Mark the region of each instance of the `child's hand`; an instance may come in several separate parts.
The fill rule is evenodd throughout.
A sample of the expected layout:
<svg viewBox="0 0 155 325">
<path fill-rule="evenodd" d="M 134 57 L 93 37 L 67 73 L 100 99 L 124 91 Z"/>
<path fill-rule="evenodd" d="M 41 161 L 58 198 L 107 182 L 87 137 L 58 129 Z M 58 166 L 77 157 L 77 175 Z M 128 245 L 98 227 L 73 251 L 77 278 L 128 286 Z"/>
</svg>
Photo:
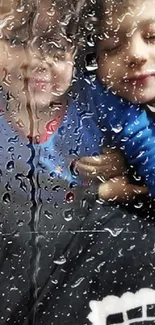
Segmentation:
<svg viewBox="0 0 155 325">
<path fill-rule="evenodd" d="M 139 186 L 131 184 L 129 182 L 128 178 L 125 176 L 120 176 L 111 179 L 104 183 L 102 183 L 99 185 L 98 192 L 99 198 L 108 201 L 114 201 L 123 202 L 132 200 L 136 199 L 139 195 L 144 195 L 148 194 L 148 188 L 145 186 Z"/>
<path fill-rule="evenodd" d="M 126 170 L 125 162 L 123 156 L 120 152 L 119 150 L 112 150 L 105 148 L 104 150 L 104 154 L 102 155 L 91 157 L 83 157 L 79 160 L 76 163 L 76 169 L 78 170 L 79 174 L 90 179 L 95 179 L 93 178 L 100 179 L 102 176 L 105 180 L 109 180 L 111 178 L 122 175 Z"/>
<path fill-rule="evenodd" d="M 80 175 L 84 176 L 91 180 L 93 179 L 97 179 L 101 181 L 99 185 L 98 190 L 99 198 L 104 200 L 115 201 L 123 202 L 124 201 L 132 200 L 140 195 L 144 195 L 148 194 L 148 188 L 145 186 L 139 186 L 131 184 L 128 179 L 126 175 L 127 170 L 123 156 L 119 150 L 110 150 L 106 148 L 103 155 L 98 156 L 94 157 L 84 157 L 80 159 L 80 160 L 76 162 L 76 167 Z"/>
</svg>

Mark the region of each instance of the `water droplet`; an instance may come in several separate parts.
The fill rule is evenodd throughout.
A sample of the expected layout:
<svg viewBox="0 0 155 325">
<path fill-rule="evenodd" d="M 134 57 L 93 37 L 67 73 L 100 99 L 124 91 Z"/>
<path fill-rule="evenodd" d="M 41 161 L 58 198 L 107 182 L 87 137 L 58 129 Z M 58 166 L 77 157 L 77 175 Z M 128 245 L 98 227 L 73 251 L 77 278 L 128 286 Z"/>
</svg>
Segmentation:
<svg viewBox="0 0 155 325">
<path fill-rule="evenodd" d="M 16 11 L 19 12 L 23 12 L 23 11 L 25 8 L 25 6 L 21 6 L 17 8 Z"/>
<path fill-rule="evenodd" d="M 102 128 L 101 126 L 101 131 L 104 132 L 108 131 L 107 130 L 107 127 L 103 126 Z"/>
<path fill-rule="evenodd" d="M 133 174 L 133 178 L 137 181 L 139 181 L 143 178 L 139 175 L 137 175 Z"/>
<path fill-rule="evenodd" d="M 143 202 L 139 202 L 133 206 L 136 208 L 139 209 L 142 207 L 143 207 Z"/>
<path fill-rule="evenodd" d="M 55 172 L 51 172 L 50 174 L 50 178 L 54 179 L 55 177 L 56 179 L 56 173 Z"/>
<path fill-rule="evenodd" d="M 6 166 L 6 168 L 8 172 L 12 172 L 14 168 L 14 161 L 9 161 Z"/>
<path fill-rule="evenodd" d="M 52 198 L 47 198 L 47 203 L 49 203 L 47 204 L 52 203 Z"/>
<path fill-rule="evenodd" d="M 101 268 L 106 262 L 104 261 L 100 263 L 95 270 L 98 274 L 99 273 Z"/>
<path fill-rule="evenodd" d="M 124 249 L 121 248 L 118 253 L 118 257 L 122 257 L 123 256 L 122 251 Z"/>
<path fill-rule="evenodd" d="M 19 235 L 19 232 L 16 232 L 14 235 L 14 237 L 17 237 L 15 238 L 19 237 L 20 233 Z"/>
<path fill-rule="evenodd" d="M 82 208 L 85 208 L 87 204 L 87 200 L 86 199 L 82 199 L 81 201 L 82 205 L 81 203 Z"/>
<path fill-rule="evenodd" d="M 63 126 L 59 128 L 58 131 L 59 135 L 62 136 L 65 134 L 65 127 Z"/>
<path fill-rule="evenodd" d="M 145 151 L 140 151 L 140 152 L 136 158 L 140 158 L 141 156 L 145 154 Z"/>
<path fill-rule="evenodd" d="M 103 255 L 103 254 L 104 253 L 102 249 L 101 251 L 97 252 L 97 255 L 100 255 L 98 256 Z"/>
<path fill-rule="evenodd" d="M 9 191 L 11 190 L 11 184 L 10 186 L 9 181 L 5 186 L 6 190 Z"/>
<path fill-rule="evenodd" d="M 113 237 L 117 237 L 123 230 L 123 228 L 116 228 L 114 229 L 104 228 L 104 230 L 109 232 Z"/>
<path fill-rule="evenodd" d="M 24 224 L 23 220 L 18 220 L 17 225 L 20 227 L 22 227 Z"/>
<path fill-rule="evenodd" d="M 70 167 L 70 171 L 73 176 L 78 176 L 79 175 L 78 171 L 76 167 L 76 161 L 75 160 L 71 162 Z"/>
<path fill-rule="evenodd" d="M 57 185 L 53 187 L 52 190 L 53 191 L 59 192 L 58 191 L 60 190 L 60 186 L 58 185 Z"/>
<path fill-rule="evenodd" d="M 52 213 L 46 210 L 45 213 L 45 217 L 50 220 L 52 220 L 53 216 Z"/>
<path fill-rule="evenodd" d="M 18 291 L 18 288 L 15 286 L 14 286 L 10 288 L 10 291 Z"/>
<path fill-rule="evenodd" d="M 13 148 L 12 146 L 8 148 L 8 152 L 10 152 L 10 153 L 14 151 L 14 146 Z"/>
<path fill-rule="evenodd" d="M 83 277 L 79 278 L 75 283 L 76 284 L 71 285 L 72 288 L 75 288 L 79 286 L 85 278 Z"/>
<path fill-rule="evenodd" d="M 70 210 L 65 210 L 63 214 L 64 214 L 64 217 L 65 221 L 69 222 L 70 221 L 73 219 L 74 210 L 72 209 L 68 209 Z"/>
<path fill-rule="evenodd" d="M 130 31 L 126 33 L 126 37 L 132 38 L 131 37 L 134 33 L 136 31 L 137 27 L 134 28 Z"/>
<path fill-rule="evenodd" d="M 87 22 L 85 28 L 86 26 L 87 31 L 92 31 L 93 27 L 94 27 L 93 23 Z"/>
<path fill-rule="evenodd" d="M 66 201 L 70 203 L 73 202 L 74 198 L 74 193 L 72 192 L 68 192 L 66 195 Z"/>
<path fill-rule="evenodd" d="M 96 70 L 97 70 L 98 66 L 97 63 L 93 62 L 95 63 L 93 63 L 90 65 L 86 65 L 86 70 L 90 72 Z"/>
<path fill-rule="evenodd" d="M 70 183 L 69 186 L 71 189 L 77 187 L 78 186 L 77 182 L 74 181 Z"/>
<path fill-rule="evenodd" d="M 128 251 L 132 251 L 135 247 L 135 245 L 130 246 L 127 250 Z"/>
<path fill-rule="evenodd" d="M 6 204 L 10 203 L 11 199 L 10 198 L 10 194 L 9 193 L 5 193 L 2 198 L 3 202 Z"/>
<path fill-rule="evenodd" d="M 61 257 L 57 260 L 54 260 L 53 262 L 58 265 L 64 265 L 62 264 L 66 263 L 66 258 L 63 256 L 59 256 Z"/>
<path fill-rule="evenodd" d="M 113 125 L 113 123 L 109 123 L 111 124 L 112 131 L 115 133 L 120 133 L 121 132 L 123 128 L 121 124 L 119 123 L 121 122 L 116 122 L 115 120 Z"/>
<path fill-rule="evenodd" d="M 91 34 L 87 36 L 87 43 L 89 47 L 94 47 L 95 45 L 94 39 L 92 35 L 93 34 Z"/>
<path fill-rule="evenodd" d="M 115 108 L 112 106 L 111 106 L 107 108 L 109 109 L 107 110 L 111 111 Z"/>
<path fill-rule="evenodd" d="M 21 181 L 20 186 L 21 189 L 25 192 L 27 192 L 27 187 L 24 181 Z"/>
<path fill-rule="evenodd" d="M 14 136 L 16 137 L 9 138 L 8 140 L 9 144 L 11 142 L 15 143 L 19 141 L 19 136 Z"/>
<path fill-rule="evenodd" d="M 54 284 L 58 284 L 58 280 L 52 280 L 51 282 Z"/>
<path fill-rule="evenodd" d="M 53 204 L 54 208 L 58 209 L 59 207 L 59 206 L 58 202 L 56 202 Z"/>
</svg>

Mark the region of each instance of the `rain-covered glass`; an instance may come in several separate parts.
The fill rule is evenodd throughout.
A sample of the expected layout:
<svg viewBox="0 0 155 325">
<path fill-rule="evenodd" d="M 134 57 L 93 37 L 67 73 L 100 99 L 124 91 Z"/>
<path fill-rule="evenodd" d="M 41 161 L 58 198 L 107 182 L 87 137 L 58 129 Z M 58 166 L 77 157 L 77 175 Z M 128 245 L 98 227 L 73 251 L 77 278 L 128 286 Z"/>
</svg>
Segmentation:
<svg viewBox="0 0 155 325">
<path fill-rule="evenodd" d="M 154 216 L 155 178 L 155 126 L 154 122 L 155 104 L 155 0 L 0 0 L 0 325 L 136 325 L 155 325 L 155 233 Z"/>
</svg>

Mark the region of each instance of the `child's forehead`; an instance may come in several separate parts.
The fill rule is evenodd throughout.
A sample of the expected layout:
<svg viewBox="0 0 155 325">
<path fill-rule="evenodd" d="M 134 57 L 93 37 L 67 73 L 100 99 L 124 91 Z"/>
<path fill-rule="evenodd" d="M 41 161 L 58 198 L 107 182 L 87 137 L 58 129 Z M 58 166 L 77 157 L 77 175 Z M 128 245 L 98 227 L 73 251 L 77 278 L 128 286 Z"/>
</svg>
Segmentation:
<svg viewBox="0 0 155 325">
<path fill-rule="evenodd" d="M 23 4 L 19 1 L 21 0 L 3 0 L 1 1 L 0 2 L 0 20 L 2 25 L 0 27 L 1 28 L 5 30 L 5 28 L 8 28 L 10 30 L 15 27 L 22 25 L 24 24 L 22 22 L 26 21 L 28 19 L 31 9 L 27 2 Z"/>
<path fill-rule="evenodd" d="M 29 0 L 28 1 L 16 0 L 1 0 L 0 3 L 0 14 L 5 15 L 6 13 L 6 15 L 12 12 L 16 13 L 27 10 L 28 8 L 30 9 L 31 5 L 30 7 L 31 3 L 30 4 Z"/>
<path fill-rule="evenodd" d="M 60 1 L 44 0 L 1 0 L 0 3 L 0 9 L 1 9 L 0 13 L 6 13 L 11 11 L 12 10 L 24 10 L 28 8 L 31 10 L 33 10 L 35 7 L 40 8 L 44 8 L 48 10 L 49 8 L 49 10 L 54 7 L 60 7 L 60 5 L 57 5 L 61 2 Z M 62 2 L 63 4 L 63 1 Z"/>
<path fill-rule="evenodd" d="M 155 0 L 105 0 L 105 3 L 101 26 L 105 29 L 109 30 L 113 30 L 118 28 L 118 26 L 129 27 L 129 29 L 132 24 L 136 26 L 136 24 L 145 24 L 145 22 L 150 22 L 151 24 L 151 20 L 154 24 L 155 18 Z"/>
<path fill-rule="evenodd" d="M 50 0 L 42 0 L 38 1 L 28 0 L 2 0 L 0 3 L 0 18 L 1 20 L 6 19 L 6 24 L 8 29 L 14 28 L 21 27 L 19 26 L 25 24 L 29 21 L 30 17 L 35 16 L 35 26 L 37 30 L 51 29 L 56 28 L 56 25 L 58 25 L 60 21 L 60 8 L 54 4 L 54 2 Z"/>
<path fill-rule="evenodd" d="M 104 0 L 104 5 L 103 14 L 106 16 L 110 16 L 115 13 L 115 14 L 119 14 L 118 15 L 123 13 L 126 14 L 130 13 L 135 12 L 135 16 L 137 13 L 137 15 L 145 8 L 147 8 L 147 6 L 152 7 L 152 10 L 155 6 L 155 0 Z"/>
<path fill-rule="evenodd" d="M 154 1 L 152 0 L 117 0 L 104 0 L 103 11 L 103 15 L 106 17 L 110 16 L 115 13 L 120 14 L 118 13 L 123 13 L 127 12 L 136 8 L 140 8 L 143 4 L 148 2 L 149 1 Z"/>
</svg>

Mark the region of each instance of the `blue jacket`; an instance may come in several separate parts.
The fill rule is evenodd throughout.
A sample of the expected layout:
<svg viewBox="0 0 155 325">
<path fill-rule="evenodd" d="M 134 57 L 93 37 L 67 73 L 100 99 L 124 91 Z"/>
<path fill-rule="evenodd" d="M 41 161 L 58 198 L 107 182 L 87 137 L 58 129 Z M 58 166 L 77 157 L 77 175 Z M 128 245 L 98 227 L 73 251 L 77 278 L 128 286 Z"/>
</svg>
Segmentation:
<svg viewBox="0 0 155 325">
<path fill-rule="evenodd" d="M 93 77 L 88 76 L 84 77 L 82 76 L 76 86 L 76 100 L 71 102 L 66 115 L 60 128 L 52 135 L 48 141 L 40 145 L 35 145 L 32 149 L 27 143 L 23 141 L 2 116 L 0 120 L 0 168 L 3 172 L 3 180 L 5 172 L 12 183 L 16 172 L 21 173 L 31 166 L 29 158 L 34 151 L 33 164 L 37 173 L 40 169 L 44 174 L 48 173 L 57 178 L 66 180 L 70 183 L 72 182 L 81 183 L 80 179 L 71 171 L 70 166 L 71 161 L 83 156 L 96 155 L 102 153 L 102 147 L 109 145 L 114 145 L 122 149 L 127 159 L 128 163 L 136 168 L 140 176 L 144 178 L 145 184 L 149 187 L 150 195 L 155 196 L 155 128 L 153 123 L 141 106 L 135 105 L 115 95 L 110 91 L 105 88 Z M 9 161 L 13 162 L 15 168 L 8 173 L 6 167 Z M 13 152 L 9 150 L 13 144 Z"/>
<path fill-rule="evenodd" d="M 151 118 L 142 107 L 142 105 L 136 105 L 115 95 L 109 90 L 108 90 L 93 76 L 86 76 L 84 81 L 85 85 L 83 88 L 85 95 L 85 104 L 88 105 L 90 110 L 98 111 L 98 127 L 102 130 L 103 134 L 106 133 L 106 137 L 108 137 L 109 144 L 114 145 L 122 149 L 129 164 L 130 165 L 135 167 L 139 175 L 143 177 L 145 183 L 148 187 L 151 195 L 155 197 L 155 126 Z M 83 100 L 83 95 L 81 95 L 81 99 Z"/>
</svg>

